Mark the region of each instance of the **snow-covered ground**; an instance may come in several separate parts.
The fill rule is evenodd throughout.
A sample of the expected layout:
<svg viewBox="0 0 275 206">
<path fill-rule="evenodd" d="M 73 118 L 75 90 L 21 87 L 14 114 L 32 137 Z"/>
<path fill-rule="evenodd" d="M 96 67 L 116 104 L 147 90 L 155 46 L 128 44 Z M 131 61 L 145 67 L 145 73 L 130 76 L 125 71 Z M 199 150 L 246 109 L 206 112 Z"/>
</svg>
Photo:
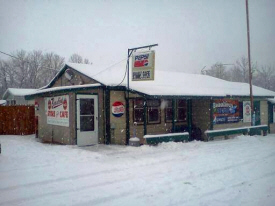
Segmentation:
<svg viewBox="0 0 275 206">
<path fill-rule="evenodd" d="M 137 148 L 133 147 L 100 145 L 88 147 L 67 146 L 44 144 L 35 141 L 34 136 L 0 136 L 0 141 L 2 145 L 2 154 L 0 154 L 0 205 L 111 205 L 198 205 L 209 205 L 213 206 L 234 205 L 265 205 L 275 206 L 275 135 L 269 135 L 265 137 L 261 136 L 250 137 L 242 136 L 232 139 L 223 141 L 179 143 L 165 143 L 158 146 L 142 146 Z"/>
</svg>

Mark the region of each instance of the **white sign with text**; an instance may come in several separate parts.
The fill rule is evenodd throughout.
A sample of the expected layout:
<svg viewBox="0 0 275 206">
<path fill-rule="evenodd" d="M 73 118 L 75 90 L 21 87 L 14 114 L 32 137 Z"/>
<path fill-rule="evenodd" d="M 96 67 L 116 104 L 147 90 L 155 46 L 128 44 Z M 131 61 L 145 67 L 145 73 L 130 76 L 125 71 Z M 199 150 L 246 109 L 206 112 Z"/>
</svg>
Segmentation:
<svg viewBox="0 0 275 206">
<path fill-rule="evenodd" d="M 69 127 L 69 95 L 62 95 L 64 96 L 59 96 L 55 97 L 45 98 L 45 105 L 47 120 L 47 124 L 62 126 Z"/>
</svg>

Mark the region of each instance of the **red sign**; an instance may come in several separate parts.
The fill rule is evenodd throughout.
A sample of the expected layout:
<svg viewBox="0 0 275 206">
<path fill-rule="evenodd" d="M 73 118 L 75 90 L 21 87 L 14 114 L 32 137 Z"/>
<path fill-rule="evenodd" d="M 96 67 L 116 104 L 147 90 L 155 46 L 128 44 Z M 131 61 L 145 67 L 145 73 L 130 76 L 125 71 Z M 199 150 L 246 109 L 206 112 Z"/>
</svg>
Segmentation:
<svg viewBox="0 0 275 206">
<path fill-rule="evenodd" d="M 124 114 L 125 110 L 124 104 L 121 102 L 117 101 L 113 103 L 112 106 L 112 114 L 116 117 L 120 117 Z"/>
</svg>

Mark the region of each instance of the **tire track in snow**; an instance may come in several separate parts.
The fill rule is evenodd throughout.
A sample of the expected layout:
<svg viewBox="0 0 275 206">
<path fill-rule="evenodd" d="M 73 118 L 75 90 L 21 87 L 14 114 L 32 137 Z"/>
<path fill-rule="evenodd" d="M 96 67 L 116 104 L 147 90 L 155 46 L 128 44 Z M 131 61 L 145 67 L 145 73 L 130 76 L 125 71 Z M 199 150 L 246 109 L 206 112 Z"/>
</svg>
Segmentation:
<svg viewBox="0 0 275 206">
<path fill-rule="evenodd" d="M 211 195 L 215 195 L 227 190 L 227 188 L 232 188 L 241 186 L 252 183 L 253 182 L 263 179 L 268 178 L 274 176 L 275 176 L 275 171 L 271 171 L 271 172 L 266 173 L 256 178 L 254 178 L 248 181 L 244 181 L 230 185 L 229 187 L 224 187 L 210 191 L 211 192 L 202 193 L 204 194 L 200 195 L 200 198 L 209 197 Z M 171 206 L 180 206 L 185 204 L 183 203 L 187 203 L 190 202 L 194 200 L 197 200 L 197 197 L 186 200 L 180 201 L 179 201 L 175 203 L 171 204 L 168 205 Z"/>
<path fill-rule="evenodd" d="M 75 180 L 89 177 L 98 175 L 124 171 L 130 168 L 122 168 L 120 169 L 111 169 L 95 172 L 84 174 L 80 174 L 67 177 L 63 177 L 54 179 L 50 179 L 41 181 L 38 181 L 30 183 L 17 185 L 6 187 L 0 188 L 0 192 L 1 192 L 18 189 L 21 188 L 30 187 L 40 185 L 40 186 L 55 183 L 70 180 L 74 179 Z M 149 165 L 151 166 L 158 165 L 161 163 L 163 163 L 172 162 L 176 160 L 173 158 L 172 158 L 162 161 L 158 161 L 151 163 L 144 164 L 138 165 L 134 167 L 131 167 L 131 169 L 138 168 L 146 167 Z M 185 161 L 187 159 L 185 158 L 183 159 L 179 160 L 181 161 Z"/>
<path fill-rule="evenodd" d="M 20 198 L 3 202 L 0 205 L 21 204 L 30 201 L 51 196 L 62 195 L 70 193 L 74 193 L 76 192 L 72 189 L 65 189 L 65 190 L 50 192 L 32 196 L 24 198 Z M 231 169 L 235 167 L 242 166 L 249 164 L 253 164 L 255 162 L 247 161 L 243 161 L 243 162 L 225 167 L 216 170 L 204 172 L 194 176 L 195 175 L 189 175 L 184 177 L 173 179 L 173 181 L 181 181 L 184 179 L 194 178 L 209 175 L 213 175 L 214 172 L 214 174 L 222 171 Z M 111 181 L 106 181 L 101 183 L 93 184 L 81 187 L 82 188 L 77 189 L 78 192 L 81 191 L 93 188 L 111 185 L 118 183 L 127 182 L 127 181 L 131 182 L 132 180 L 127 177 L 128 178 L 124 178 Z M 99 198 L 91 201 L 88 201 L 87 204 L 97 204 L 110 201 L 114 199 L 112 198 L 114 197 L 118 198 L 122 194 L 120 193 L 121 194 L 117 196 L 115 195 L 111 195 L 108 199 L 108 197 Z M 205 196 L 215 193 L 218 193 L 223 191 L 225 189 L 221 188 L 207 193 L 206 192 Z M 155 172 L 148 175 L 143 175 L 143 178 L 148 178 L 151 176 L 156 176 Z M 263 178 L 267 176 L 271 176 L 275 175 L 275 172 L 271 172 L 264 175 L 263 174 Z M 140 193 L 144 194 L 144 190 L 142 190 L 138 191 L 134 190 L 136 195 Z M 170 182 L 165 182 L 161 184 L 168 186 L 167 185 L 173 184 Z M 166 172 L 160 173 L 158 171 L 158 175 L 166 176 Z M 271 153 L 273 154 L 266 155 L 269 156 L 274 156 L 275 152 Z M 174 158 L 170 160 L 167 160 L 167 162 L 173 161 L 175 160 Z M 243 184 L 241 183 L 243 182 L 232 185 L 232 186 L 240 184 Z M 101 171 L 96 173 L 99 174 L 103 172 Z M 120 170 L 118 170 L 115 172 L 124 170 L 124 169 Z M 106 172 L 110 172 L 110 170 L 106 170 Z M 126 192 L 130 195 L 130 191 Z M 35 183 L 35 185 L 36 185 L 41 183 Z M 154 164 L 159 164 L 160 162 L 156 163 Z M 70 178 L 65 178 L 68 179 L 72 179 Z M 147 166 L 149 165 L 145 165 L 143 166 Z M 178 173 L 179 171 L 175 172 Z"/>
</svg>

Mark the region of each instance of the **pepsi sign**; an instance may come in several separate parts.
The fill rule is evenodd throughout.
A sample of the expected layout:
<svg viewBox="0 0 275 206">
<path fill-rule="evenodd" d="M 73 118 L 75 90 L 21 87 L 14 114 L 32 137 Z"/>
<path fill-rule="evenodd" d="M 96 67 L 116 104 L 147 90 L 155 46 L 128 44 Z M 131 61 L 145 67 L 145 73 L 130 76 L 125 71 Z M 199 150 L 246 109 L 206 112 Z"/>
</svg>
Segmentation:
<svg viewBox="0 0 275 206">
<path fill-rule="evenodd" d="M 154 80 L 154 76 L 155 58 L 155 53 L 153 50 L 149 50 L 151 51 L 143 52 L 139 53 L 137 52 L 133 54 L 132 63 L 132 81 L 149 80 Z"/>
<path fill-rule="evenodd" d="M 121 102 L 117 101 L 113 103 L 112 106 L 112 112 L 113 116 L 118 117 L 120 117 L 124 114 L 125 110 L 124 104 Z"/>
<path fill-rule="evenodd" d="M 139 55 L 135 56 L 134 61 L 134 67 L 145 67 L 149 65 L 149 59 L 148 61 L 149 55 L 150 54 L 141 54 L 143 55 Z"/>
</svg>

